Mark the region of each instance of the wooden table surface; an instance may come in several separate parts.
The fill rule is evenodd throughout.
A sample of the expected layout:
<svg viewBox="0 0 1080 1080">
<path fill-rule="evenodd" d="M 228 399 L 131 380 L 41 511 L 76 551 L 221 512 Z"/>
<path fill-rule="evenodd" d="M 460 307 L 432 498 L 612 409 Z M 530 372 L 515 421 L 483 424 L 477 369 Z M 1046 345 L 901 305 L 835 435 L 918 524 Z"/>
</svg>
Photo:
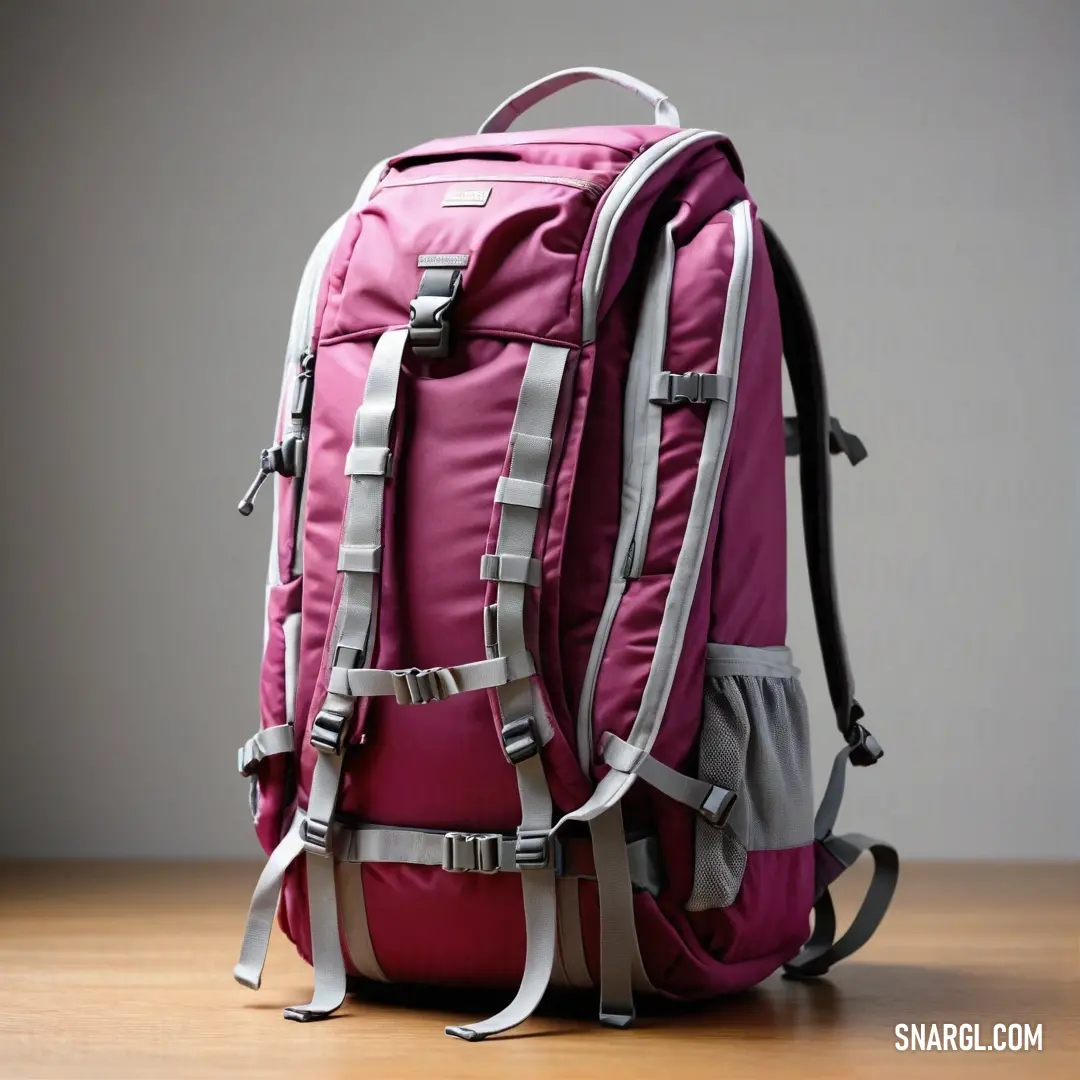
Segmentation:
<svg viewBox="0 0 1080 1080">
<path fill-rule="evenodd" d="M 630 1031 L 611 1031 L 549 1010 L 510 1036 L 470 1045 L 444 1036 L 442 1027 L 490 1004 L 447 993 L 408 1008 L 393 1000 L 349 1001 L 335 1020 L 305 1025 L 283 1021 L 281 1007 L 308 998 L 311 973 L 276 932 L 261 992 L 253 995 L 230 978 L 257 866 L 229 864 L 0 863 L 0 1077 L 148 1080 L 253 1076 L 301 1080 L 490 1078 L 722 1080 L 764 1077 L 835 1080 L 845 1077 L 1080 1077 L 1080 865 L 906 864 L 891 915 L 870 945 L 817 985 L 772 978 L 752 993 L 679 1014 L 644 1018 Z M 1042 1024 L 1043 1052 L 897 1052 L 895 1024 L 980 1022 L 986 1043 L 996 1022 Z M 850 911 L 858 878 L 838 893 L 841 914 Z"/>
</svg>

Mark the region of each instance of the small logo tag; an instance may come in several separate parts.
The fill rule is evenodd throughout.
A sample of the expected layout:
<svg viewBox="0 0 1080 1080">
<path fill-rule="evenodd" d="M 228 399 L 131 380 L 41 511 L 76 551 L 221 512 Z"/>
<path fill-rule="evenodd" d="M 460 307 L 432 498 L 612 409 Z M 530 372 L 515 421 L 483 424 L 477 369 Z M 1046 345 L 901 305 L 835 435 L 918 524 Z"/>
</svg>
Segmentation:
<svg viewBox="0 0 1080 1080">
<path fill-rule="evenodd" d="M 482 207 L 486 205 L 491 193 L 491 187 L 464 189 L 452 189 L 446 193 L 441 203 L 442 207 Z"/>
<path fill-rule="evenodd" d="M 470 258 L 470 254 L 419 254 L 416 265 L 420 268 L 457 268 L 462 269 L 468 266 Z"/>
</svg>

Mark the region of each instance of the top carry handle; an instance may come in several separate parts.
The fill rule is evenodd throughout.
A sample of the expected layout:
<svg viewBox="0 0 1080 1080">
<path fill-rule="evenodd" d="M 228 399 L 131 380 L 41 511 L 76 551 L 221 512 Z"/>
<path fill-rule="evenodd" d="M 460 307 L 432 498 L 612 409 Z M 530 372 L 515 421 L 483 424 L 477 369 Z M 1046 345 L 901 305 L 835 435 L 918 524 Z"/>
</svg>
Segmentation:
<svg viewBox="0 0 1080 1080">
<path fill-rule="evenodd" d="M 502 103 L 479 128 L 478 134 L 506 132 L 517 117 L 539 102 L 567 87 L 586 80 L 602 80 L 624 88 L 640 96 L 653 106 L 657 126 L 681 127 L 677 109 L 662 91 L 630 75 L 611 69 L 592 67 L 580 67 L 559 71 L 538 80 L 521 89 Z"/>
</svg>

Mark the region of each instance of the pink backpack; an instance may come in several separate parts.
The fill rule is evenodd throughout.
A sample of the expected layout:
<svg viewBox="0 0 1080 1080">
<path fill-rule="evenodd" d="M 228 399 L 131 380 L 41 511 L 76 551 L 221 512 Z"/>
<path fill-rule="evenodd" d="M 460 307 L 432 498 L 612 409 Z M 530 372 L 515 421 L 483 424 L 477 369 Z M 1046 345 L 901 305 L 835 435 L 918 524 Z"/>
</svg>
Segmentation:
<svg viewBox="0 0 1080 1080">
<path fill-rule="evenodd" d="M 253 898 L 235 978 L 257 989 L 274 917 L 315 972 L 312 1002 L 284 1010 L 290 1020 L 329 1016 L 357 980 L 518 989 L 499 1015 L 446 1030 L 469 1041 L 512 1028 L 530 1016 L 549 987 L 599 988 L 601 1022 L 622 1028 L 634 1018 L 634 993 L 698 1000 L 751 987 L 777 969 L 815 977 L 865 942 L 887 909 L 898 873 L 895 850 L 861 835 L 832 834 L 847 765 L 872 765 L 882 751 L 861 724 L 838 618 L 829 515 L 829 451 L 860 460 L 863 445 L 830 417 L 812 320 L 790 260 L 748 196 L 738 155 L 723 134 L 684 127 L 664 94 L 622 73 L 581 67 L 545 77 L 505 101 L 473 136 L 432 141 L 375 166 L 351 210 L 328 231 L 309 260 L 293 316 L 276 437 L 240 510 L 247 515 L 260 484 L 271 478 L 274 509 L 258 731 L 240 751 L 240 773 L 251 778 L 256 834 L 269 856 Z M 835 717 L 845 741 L 815 820 L 806 706 L 786 638 L 785 453 L 798 455 L 813 599 Z M 507 132 L 517 115 L 562 87 L 594 77 L 625 86 L 654 105 L 655 125 Z M 876 863 L 872 886 L 852 927 L 838 939 L 827 885 L 867 849 Z M 781 356 L 785 355 L 799 416 L 782 416 Z"/>
</svg>

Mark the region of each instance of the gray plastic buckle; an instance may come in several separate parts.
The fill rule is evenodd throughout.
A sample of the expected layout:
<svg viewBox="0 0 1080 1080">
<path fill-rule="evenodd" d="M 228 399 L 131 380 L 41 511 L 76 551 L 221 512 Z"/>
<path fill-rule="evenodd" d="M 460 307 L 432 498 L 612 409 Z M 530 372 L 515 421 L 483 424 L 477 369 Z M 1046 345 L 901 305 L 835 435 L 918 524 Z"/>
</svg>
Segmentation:
<svg viewBox="0 0 1080 1080">
<path fill-rule="evenodd" d="M 448 314 L 460 291 L 462 278 L 460 270 L 429 269 L 422 275 L 417 294 L 410 305 L 409 343 L 416 356 L 435 358 L 445 358 L 449 353 L 450 324 L 448 320 Z"/>
<path fill-rule="evenodd" d="M 711 826 L 719 828 L 726 822 L 737 800 L 737 794 L 715 785 L 710 790 L 705 800 L 699 808 L 699 815 Z"/>
<path fill-rule="evenodd" d="M 395 698 L 399 704 L 426 704 L 433 701 L 444 700 L 447 696 L 438 678 L 441 668 L 421 669 L 413 668 L 391 672 Z"/>
<path fill-rule="evenodd" d="M 652 395 L 649 400 L 655 405 L 702 405 L 715 399 L 721 382 L 712 372 L 662 372 L 657 385 L 657 393 Z"/>
<path fill-rule="evenodd" d="M 345 727 L 348 717 L 324 709 L 316 717 L 313 723 L 309 740 L 310 744 L 321 752 L 336 755 L 341 753 Z"/>
<path fill-rule="evenodd" d="M 304 850 L 310 853 L 327 857 L 330 853 L 330 823 L 308 817 L 304 821 L 302 827 L 302 837 Z"/>
<path fill-rule="evenodd" d="M 534 717 L 530 714 L 505 724 L 501 729 L 504 755 L 511 764 L 517 765 L 539 753 L 540 746 Z"/>
<path fill-rule="evenodd" d="M 476 872 L 489 874 L 498 872 L 501 838 L 500 834 L 472 834 L 460 832 L 449 832 L 443 837 L 442 868 L 449 872 Z"/>
<path fill-rule="evenodd" d="M 515 843 L 515 865 L 519 871 L 554 868 L 557 875 L 561 875 L 563 870 L 563 859 L 561 846 L 549 830 L 526 830 L 518 827 Z"/>
</svg>

